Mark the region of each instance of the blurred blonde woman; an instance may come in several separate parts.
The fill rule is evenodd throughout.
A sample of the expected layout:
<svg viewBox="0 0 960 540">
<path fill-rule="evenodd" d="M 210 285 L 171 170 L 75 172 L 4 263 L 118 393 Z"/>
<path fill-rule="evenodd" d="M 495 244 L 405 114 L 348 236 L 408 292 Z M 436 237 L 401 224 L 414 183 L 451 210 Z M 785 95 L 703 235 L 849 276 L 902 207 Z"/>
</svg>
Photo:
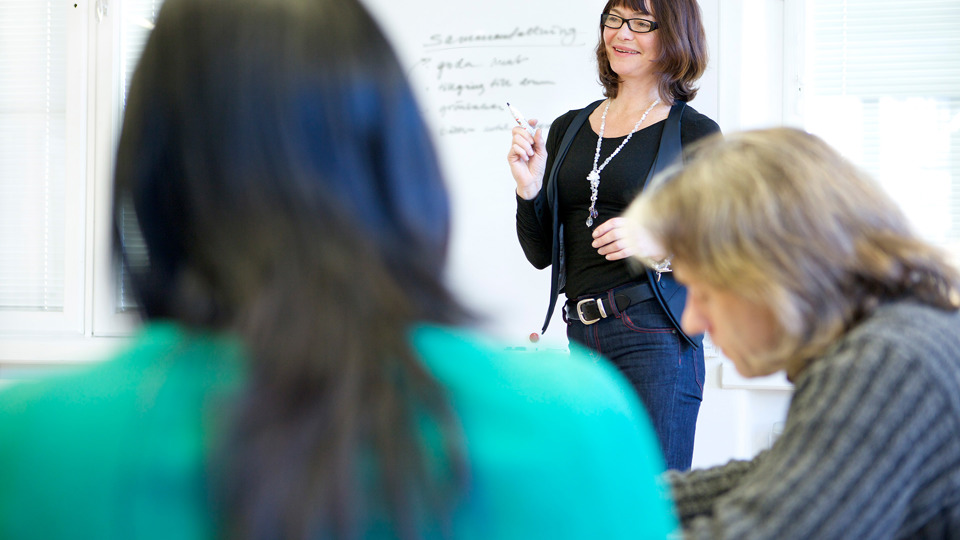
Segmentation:
<svg viewBox="0 0 960 540">
<path fill-rule="evenodd" d="M 685 168 L 664 174 L 630 206 L 624 216 L 634 227 L 636 255 L 649 265 L 670 262 L 677 280 L 689 287 L 682 325 L 687 333 L 707 332 L 744 377 L 764 376 L 784 369 L 795 386 L 784 430 L 771 448 L 752 459 L 704 470 L 667 474 L 687 538 L 958 538 L 960 529 L 960 278 L 943 253 L 914 234 L 894 202 L 872 181 L 819 138 L 797 130 L 781 128 L 710 139 L 690 152 Z"/>
</svg>

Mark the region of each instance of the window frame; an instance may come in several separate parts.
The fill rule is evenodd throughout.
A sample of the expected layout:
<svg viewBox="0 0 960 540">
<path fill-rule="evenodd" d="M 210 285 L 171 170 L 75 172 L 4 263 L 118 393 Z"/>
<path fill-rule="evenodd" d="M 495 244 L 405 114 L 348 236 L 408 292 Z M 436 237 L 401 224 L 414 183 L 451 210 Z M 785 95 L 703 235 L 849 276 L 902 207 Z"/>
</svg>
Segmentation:
<svg viewBox="0 0 960 540">
<path fill-rule="evenodd" d="M 111 192 L 112 166 L 122 113 L 119 88 L 118 17 L 120 6 L 100 0 L 74 0 L 67 22 L 66 189 L 65 223 L 66 235 L 64 309 L 59 312 L 34 312 L 18 310 L 0 310 L 0 365 L 89 362 L 103 358 L 129 341 L 128 337 L 136 327 L 137 313 L 116 313 L 116 289 L 111 252 Z"/>
<path fill-rule="evenodd" d="M 135 311 L 117 311 L 118 297 L 115 262 L 113 258 L 112 187 L 115 154 L 122 123 L 123 99 L 121 84 L 121 72 L 123 65 L 121 41 L 122 2 L 103 17 L 98 29 L 96 84 L 97 93 L 96 130 L 92 136 L 96 168 L 94 194 L 96 205 L 94 212 L 93 288 L 96 294 L 91 296 L 92 314 L 92 335 L 96 337 L 119 337 L 128 336 L 138 327 L 139 313 Z"/>
</svg>

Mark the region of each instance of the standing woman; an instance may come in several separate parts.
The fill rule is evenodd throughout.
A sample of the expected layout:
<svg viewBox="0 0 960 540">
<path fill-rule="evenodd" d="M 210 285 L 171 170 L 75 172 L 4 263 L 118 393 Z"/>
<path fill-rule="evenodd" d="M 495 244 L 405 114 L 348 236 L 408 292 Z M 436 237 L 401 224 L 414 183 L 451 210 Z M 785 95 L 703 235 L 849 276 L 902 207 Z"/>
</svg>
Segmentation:
<svg viewBox="0 0 960 540">
<path fill-rule="evenodd" d="M 544 328 L 545 332 L 561 290 L 568 297 L 564 310 L 568 339 L 582 344 L 611 360 L 629 379 L 649 411 L 669 468 L 683 470 L 690 468 L 704 377 L 702 336 L 684 334 L 679 325 L 686 294 L 668 272 L 639 272 L 625 260 L 632 253 L 624 241 L 622 212 L 653 175 L 679 157 L 681 147 L 720 130 L 716 123 L 685 104 L 696 96 L 695 84 L 707 65 L 705 38 L 697 0 L 608 0 L 600 19 L 600 40 L 597 47 L 599 74 L 606 99 L 563 115 L 554 121 L 545 144 L 539 131 L 532 137 L 523 127 L 514 128 L 508 161 L 517 186 L 517 229 L 520 243 L 529 261 L 539 269 L 552 265 L 551 297 Z"/>
</svg>

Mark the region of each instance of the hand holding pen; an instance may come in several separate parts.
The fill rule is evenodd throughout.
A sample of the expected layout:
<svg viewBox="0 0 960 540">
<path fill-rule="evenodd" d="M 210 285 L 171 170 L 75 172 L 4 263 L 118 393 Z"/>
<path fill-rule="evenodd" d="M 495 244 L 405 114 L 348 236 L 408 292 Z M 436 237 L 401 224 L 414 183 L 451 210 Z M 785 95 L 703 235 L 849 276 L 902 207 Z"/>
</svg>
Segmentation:
<svg viewBox="0 0 960 540">
<path fill-rule="evenodd" d="M 542 135 L 542 131 L 536 121 L 528 122 L 516 108 L 507 103 L 508 109 L 518 125 L 512 131 L 512 144 L 507 156 L 512 175 L 517 184 L 517 195 L 524 199 L 530 200 L 538 194 L 542 185 L 547 155 Z"/>
<path fill-rule="evenodd" d="M 539 127 L 538 123 L 534 120 L 534 124 L 529 123 L 519 111 L 508 102 L 507 105 L 509 111 L 519 126 L 525 128 L 530 135 L 535 136 L 536 131 Z"/>
</svg>

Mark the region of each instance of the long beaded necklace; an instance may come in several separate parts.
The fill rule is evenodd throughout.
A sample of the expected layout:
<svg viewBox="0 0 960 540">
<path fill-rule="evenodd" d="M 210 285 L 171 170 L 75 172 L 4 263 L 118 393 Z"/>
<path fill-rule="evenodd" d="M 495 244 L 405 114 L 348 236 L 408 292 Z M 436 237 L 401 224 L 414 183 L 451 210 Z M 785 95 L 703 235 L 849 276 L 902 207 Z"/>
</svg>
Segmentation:
<svg viewBox="0 0 960 540">
<path fill-rule="evenodd" d="M 586 178 L 590 182 L 591 196 L 591 205 L 589 209 L 589 216 L 585 223 L 588 228 L 593 225 L 594 218 L 598 217 L 598 213 L 595 208 L 600 180 L 600 173 L 603 169 L 621 150 L 625 146 L 632 136 L 639 128 L 653 108 L 661 102 L 658 97 L 647 109 L 628 135 L 624 140 L 602 164 L 598 168 L 598 164 L 605 127 L 605 119 L 610 105 L 610 101 L 607 102 L 601 117 L 601 123 L 593 164 L 593 168 Z"/>
</svg>

